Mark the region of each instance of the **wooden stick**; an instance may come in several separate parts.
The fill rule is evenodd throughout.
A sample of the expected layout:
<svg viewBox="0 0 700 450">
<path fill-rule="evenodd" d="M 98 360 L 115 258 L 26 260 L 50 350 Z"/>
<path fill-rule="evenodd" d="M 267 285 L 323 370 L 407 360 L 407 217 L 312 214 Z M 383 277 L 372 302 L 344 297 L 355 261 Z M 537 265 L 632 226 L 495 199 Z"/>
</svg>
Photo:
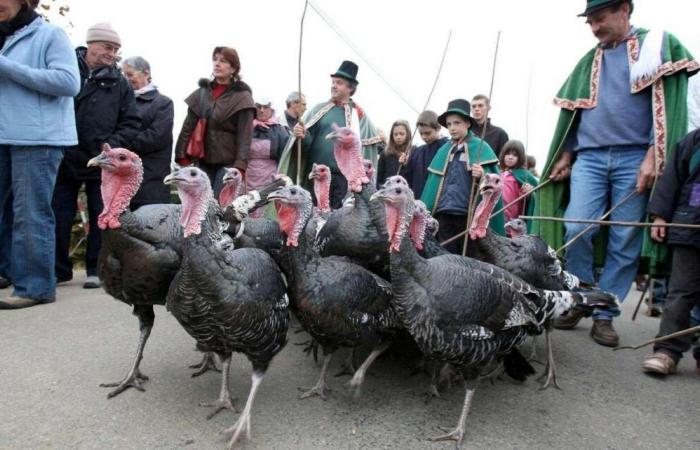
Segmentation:
<svg viewBox="0 0 700 450">
<path fill-rule="evenodd" d="M 546 221 L 562 222 L 575 223 L 592 224 L 612 226 L 625 226 L 646 228 L 649 227 L 669 227 L 693 229 L 700 229 L 700 224 L 688 224 L 668 223 L 660 224 L 636 222 L 614 221 L 595 220 L 577 219 L 567 219 L 545 216 L 519 216 L 523 219 Z"/>
<path fill-rule="evenodd" d="M 529 196 L 552 181 L 552 179 L 548 179 L 533 188 L 530 192 L 521 195 L 514 200 L 504 206 L 500 209 L 490 215 L 489 219 L 495 218 L 494 217 L 504 211 L 511 206 L 515 204 L 519 201 Z"/>
<path fill-rule="evenodd" d="M 647 292 L 649 291 L 650 287 L 654 281 L 651 277 L 647 276 L 646 278 L 645 276 L 646 281 L 646 285 L 642 293 L 633 313 L 631 320 L 635 321 L 637 314 Z"/>
<path fill-rule="evenodd" d="M 444 62 L 451 38 L 452 34 L 452 30 L 450 30 L 444 49 L 441 61 L 434 81 L 430 91 L 423 108 L 421 112 L 426 110 L 436 86 L 443 67 Z M 406 162 L 410 156 L 410 151 L 412 147 L 412 143 L 415 137 L 416 131 L 417 133 L 418 126 L 416 125 L 412 133 L 411 138 L 406 148 Z M 400 174 L 401 169 L 405 164 L 401 163 L 399 166 L 396 175 Z"/>
<path fill-rule="evenodd" d="M 298 72 L 298 90 L 301 102 L 301 97 L 302 93 L 301 88 L 301 63 L 302 59 L 303 37 L 304 21 L 308 5 L 308 0 L 305 0 L 303 13 L 301 18 L 299 40 Z M 301 175 L 302 169 L 301 164 L 302 138 L 297 138 L 297 159 L 296 184 L 301 185 Z M 303 125 L 303 120 L 300 116 L 298 122 Z"/>
<path fill-rule="evenodd" d="M 693 327 L 689 328 L 664 336 L 653 339 L 642 343 L 635 346 L 622 346 L 612 349 L 615 351 L 625 349 L 629 349 L 634 350 L 656 343 L 680 337 L 700 331 L 700 325 Z"/>
<path fill-rule="evenodd" d="M 632 190 L 632 191 L 609 210 L 601 216 L 598 220 L 602 220 L 606 219 L 611 215 L 613 211 L 637 194 L 636 188 Z M 556 252 L 558 254 L 580 238 L 590 230 L 595 227 L 595 224 L 590 224 L 580 232 L 567 242 L 559 248 Z"/>
</svg>

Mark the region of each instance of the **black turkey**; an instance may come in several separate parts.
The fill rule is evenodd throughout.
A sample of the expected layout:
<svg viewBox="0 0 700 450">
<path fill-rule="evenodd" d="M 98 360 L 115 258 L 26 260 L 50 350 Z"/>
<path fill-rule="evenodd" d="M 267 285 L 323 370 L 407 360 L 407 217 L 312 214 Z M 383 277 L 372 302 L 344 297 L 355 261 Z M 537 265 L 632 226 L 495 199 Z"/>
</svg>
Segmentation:
<svg viewBox="0 0 700 450">
<path fill-rule="evenodd" d="M 412 192 L 404 186 L 386 187 L 374 194 L 372 198 L 382 199 L 386 206 L 386 223 L 390 241 L 391 266 L 394 309 L 425 355 L 429 358 L 459 367 L 466 383 L 465 401 L 458 424 L 451 432 L 433 440 L 456 440 L 459 446 L 463 439 L 466 419 L 478 378 L 502 362 L 507 373 L 515 379 L 522 380 L 535 372 L 518 351 L 517 346 L 529 335 L 542 333 L 544 321 L 573 307 L 588 309 L 596 307 L 605 308 L 619 304 L 614 297 L 603 293 L 580 294 L 537 289 L 498 267 L 458 255 L 445 255 L 427 259 L 420 256 L 408 237 L 408 228 L 412 219 L 415 205 Z"/>
<path fill-rule="evenodd" d="M 118 382 L 101 384 L 102 387 L 117 387 L 108 394 L 109 399 L 131 387 L 144 392 L 143 382 L 149 379 L 139 370 L 145 347 L 155 320 L 153 305 L 164 305 L 170 284 L 180 266 L 183 239 L 182 230 L 178 223 L 181 209 L 179 205 L 146 205 L 133 212 L 129 210 L 129 203 L 141 185 L 143 166 L 138 155 L 124 148 L 112 148 L 105 143 L 102 153 L 88 162 L 88 166 L 98 166 L 102 169 L 101 186 L 104 208 L 98 219 L 98 225 L 102 230 L 102 243 L 98 263 L 98 272 L 106 292 L 115 298 L 133 307 L 133 313 L 139 319 L 140 335 L 137 350 L 133 362 L 124 379 Z"/>
<path fill-rule="evenodd" d="M 321 374 L 316 385 L 302 394 L 302 399 L 316 394 L 325 399 L 327 370 L 333 353 L 340 347 L 372 346 L 373 350 L 351 379 L 350 384 L 358 394 L 368 367 L 388 346 L 392 338 L 402 327 L 391 305 L 391 284 L 366 269 L 343 258 L 335 257 L 320 257 L 303 231 L 312 213 L 312 201 L 309 192 L 297 186 L 290 186 L 279 190 L 269 195 L 268 199 L 276 201 L 278 208 L 278 221 L 283 232 L 287 237 L 287 249 L 281 256 L 289 259 L 288 263 L 280 264 L 286 271 L 290 301 L 290 308 L 302 326 L 322 348 L 324 356 Z"/>
<path fill-rule="evenodd" d="M 233 409 L 228 386 L 228 376 L 233 351 L 245 354 L 253 366 L 251 389 L 244 409 L 236 423 L 224 432 L 231 435 L 229 447 L 233 446 L 243 431 L 250 439 L 250 412 L 260 384 L 274 356 L 285 347 L 289 319 L 288 304 L 283 277 L 277 265 L 268 254 L 259 249 L 234 249 L 231 237 L 223 232 L 227 225 L 213 196 L 209 180 L 205 173 L 197 168 L 177 168 L 163 181 L 167 184 L 176 184 L 182 204 L 181 223 L 184 235 L 183 256 L 181 266 L 170 287 L 167 298 L 168 308 L 189 334 L 194 337 L 201 351 L 216 353 L 222 361 L 222 379 L 220 395 L 217 401 L 209 405 L 216 408 L 209 418 L 222 409 Z"/>
</svg>

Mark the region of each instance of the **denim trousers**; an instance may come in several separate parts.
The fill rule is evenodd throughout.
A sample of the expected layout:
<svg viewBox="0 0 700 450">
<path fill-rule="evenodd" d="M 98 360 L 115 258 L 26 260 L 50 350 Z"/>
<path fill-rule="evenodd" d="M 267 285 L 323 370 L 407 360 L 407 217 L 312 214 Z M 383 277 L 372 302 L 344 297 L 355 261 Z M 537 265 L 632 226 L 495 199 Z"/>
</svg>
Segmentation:
<svg viewBox="0 0 700 450">
<path fill-rule="evenodd" d="M 73 264 L 70 258 L 70 247 L 73 223 L 77 210 L 77 202 L 81 186 L 85 183 L 89 223 L 85 260 L 85 267 L 87 276 L 98 276 L 97 266 L 101 243 L 101 231 L 98 227 L 97 220 L 103 208 L 101 192 L 101 183 L 100 179 L 94 180 L 82 181 L 70 178 L 66 175 L 60 172 L 55 187 L 52 204 L 56 219 L 56 276 L 59 281 L 70 280 L 73 276 Z"/>
<path fill-rule="evenodd" d="M 618 204 L 622 199 L 635 190 L 638 172 L 648 150 L 648 146 L 615 146 L 578 151 L 572 170 L 570 189 L 570 201 L 566 210 L 565 219 L 598 219 L 613 206 Z M 608 230 L 608 238 L 604 266 L 598 283 L 601 289 L 617 295 L 620 301 L 624 300 L 636 275 L 643 239 L 642 228 L 611 226 Z M 595 283 L 593 238 L 600 228 L 596 226 L 569 246 L 566 255 L 566 269 L 584 281 L 591 284 Z M 648 193 L 634 195 L 614 210 L 608 218 L 612 221 L 641 221 L 645 215 L 648 198 Z M 566 238 L 567 242 L 588 226 L 588 224 L 566 223 Z M 607 311 L 595 310 L 594 319 L 610 320 L 620 314 L 618 309 Z"/>
<path fill-rule="evenodd" d="M 48 302 L 55 301 L 56 282 L 54 270 L 55 248 L 55 219 L 51 204 L 58 169 L 63 157 L 63 148 L 51 146 L 22 146 L 0 145 L 0 248 L 0 275 L 10 279 L 15 287 L 13 295 Z"/>
</svg>

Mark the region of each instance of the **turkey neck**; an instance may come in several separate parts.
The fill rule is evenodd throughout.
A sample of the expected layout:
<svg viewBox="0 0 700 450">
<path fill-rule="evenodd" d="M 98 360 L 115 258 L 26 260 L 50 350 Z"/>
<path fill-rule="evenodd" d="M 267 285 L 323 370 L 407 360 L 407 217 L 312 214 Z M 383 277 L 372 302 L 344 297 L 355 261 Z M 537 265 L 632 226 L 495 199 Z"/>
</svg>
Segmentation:
<svg viewBox="0 0 700 450">
<path fill-rule="evenodd" d="M 136 167 L 134 171 L 126 175 L 118 174 L 102 169 L 101 180 L 101 191 L 104 208 L 98 219 L 98 225 L 100 229 L 115 228 L 119 228 L 121 225 L 119 218 L 122 214 L 130 214 L 128 208 L 131 200 L 139 189 L 142 180 L 143 172 L 142 168 Z"/>
<path fill-rule="evenodd" d="M 500 197 L 500 191 L 492 191 L 487 193 L 482 194 L 482 199 L 477 208 L 469 232 L 469 236 L 473 239 L 478 239 L 485 236 L 490 220 L 490 216 L 496 203 Z"/>
<path fill-rule="evenodd" d="M 324 180 L 314 179 L 314 193 L 317 200 L 317 206 L 320 211 L 324 213 L 327 213 L 331 211 L 329 196 L 330 186 L 330 177 L 326 177 Z"/>
<path fill-rule="evenodd" d="M 221 208 L 224 209 L 232 204 L 233 200 L 234 200 L 243 194 L 243 184 L 244 183 L 240 182 L 225 184 L 221 191 L 219 195 L 219 203 Z"/>
</svg>

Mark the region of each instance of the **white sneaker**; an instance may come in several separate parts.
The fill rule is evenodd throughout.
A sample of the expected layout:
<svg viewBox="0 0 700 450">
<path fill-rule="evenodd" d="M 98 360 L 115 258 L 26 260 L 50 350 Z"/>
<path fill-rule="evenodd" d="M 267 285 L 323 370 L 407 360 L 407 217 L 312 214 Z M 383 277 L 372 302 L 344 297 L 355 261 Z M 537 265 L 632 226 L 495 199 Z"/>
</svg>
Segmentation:
<svg viewBox="0 0 700 450">
<path fill-rule="evenodd" d="M 86 280 L 83 284 L 83 288 L 86 289 L 94 289 L 99 288 L 101 287 L 101 283 L 100 279 L 96 276 L 88 276 Z"/>
</svg>

